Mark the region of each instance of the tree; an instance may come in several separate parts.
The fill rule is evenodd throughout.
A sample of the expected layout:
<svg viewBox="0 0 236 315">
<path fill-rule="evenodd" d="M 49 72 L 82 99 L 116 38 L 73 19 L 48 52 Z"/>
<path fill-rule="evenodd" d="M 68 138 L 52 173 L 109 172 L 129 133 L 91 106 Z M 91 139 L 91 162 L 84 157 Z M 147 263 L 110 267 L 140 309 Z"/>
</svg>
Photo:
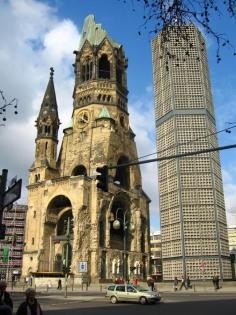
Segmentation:
<svg viewBox="0 0 236 315">
<path fill-rule="evenodd" d="M 7 101 L 7 100 L 4 95 L 4 93 L 1 89 L 0 92 L 0 97 L 2 102 L 0 104 L 0 115 L 2 115 L 2 120 L 5 122 L 7 120 L 6 115 L 7 109 L 8 107 L 13 106 L 15 110 L 14 111 L 15 116 L 17 114 L 18 114 L 17 108 L 18 106 L 18 100 L 15 98 L 14 97 L 11 101 Z"/>
<path fill-rule="evenodd" d="M 220 51 L 221 47 L 230 47 L 233 51 L 233 55 L 236 56 L 236 52 L 226 36 L 217 32 L 212 26 L 212 20 L 215 16 L 219 17 L 226 15 L 233 19 L 236 19 L 236 0 L 224 0 L 220 1 L 216 0 L 133 0 L 132 3 L 133 10 L 135 11 L 135 2 L 143 5 L 144 12 L 143 19 L 144 21 L 142 26 L 145 30 L 148 28 L 150 33 L 158 34 L 162 30 L 162 40 L 163 44 L 169 41 L 170 34 L 170 30 L 174 31 L 179 38 L 187 42 L 188 42 L 188 34 L 182 26 L 194 23 L 201 27 L 206 33 L 212 36 L 216 40 L 217 46 L 216 54 L 217 62 L 220 62 Z M 126 3 L 128 1 L 124 0 L 122 1 Z M 138 35 L 142 35 L 140 31 Z"/>
</svg>

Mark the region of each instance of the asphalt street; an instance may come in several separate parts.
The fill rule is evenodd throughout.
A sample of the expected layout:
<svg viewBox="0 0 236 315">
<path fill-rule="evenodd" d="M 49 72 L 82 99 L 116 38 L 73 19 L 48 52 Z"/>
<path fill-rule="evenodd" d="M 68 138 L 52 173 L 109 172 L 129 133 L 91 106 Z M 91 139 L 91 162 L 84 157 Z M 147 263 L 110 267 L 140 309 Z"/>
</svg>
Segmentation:
<svg viewBox="0 0 236 315">
<path fill-rule="evenodd" d="M 63 297 L 63 293 L 61 291 L 61 295 L 56 294 L 52 295 L 39 295 L 38 299 L 43 310 L 43 315 L 67 315 L 84 314 L 88 315 L 92 314 L 96 315 L 103 314 L 120 315 L 120 313 L 132 315 L 140 315 L 145 313 L 149 314 L 168 315 L 172 314 L 176 315 L 180 314 L 203 315 L 236 315 L 236 293 L 187 293 L 183 292 L 171 293 L 163 293 L 162 295 L 163 299 L 161 303 L 143 306 L 137 303 L 120 303 L 113 305 L 104 297 L 104 293 L 91 296 L 89 293 L 76 293 L 66 298 Z M 24 295 L 19 293 L 13 294 L 14 306 L 15 311 L 20 302 L 24 299 Z"/>
</svg>

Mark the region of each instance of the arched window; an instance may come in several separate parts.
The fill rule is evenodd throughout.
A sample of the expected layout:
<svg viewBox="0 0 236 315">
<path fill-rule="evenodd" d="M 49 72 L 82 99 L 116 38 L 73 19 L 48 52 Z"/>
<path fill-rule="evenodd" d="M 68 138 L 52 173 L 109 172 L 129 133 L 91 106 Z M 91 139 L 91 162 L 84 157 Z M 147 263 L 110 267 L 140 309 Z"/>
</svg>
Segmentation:
<svg viewBox="0 0 236 315">
<path fill-rule="evenodd" d="M 141 265 L 139 261 L 135 261 L 134 266 L 135 267 L 134 272 L 135 275 L 140 275 L 141 273 Z"/>
<path fill-rule="evenodd" d="M 99 60 L 99 78 L 104 79 L 110 79 L 110 61 L 109 63 L 107 55 L 103 54 Z"/>
<path fill-rule="evenodd" d="M 82 82 L 85 81 L 92 79 L 93 66 L 93 62 L 89 60 L 88 60 L 82 65 L 81 74 L 81 80 Z"/>
<path fill-rule="evenodd" d="M 82 175 L 87 176 L 87 172 L 86 168 L 82 165 L 77 165 L 79 166 L 76 166 L 72 172 L 72 176 L 77 176 Z"/>
<path fill-rule="evenodd" d="M 130 185 L 130 180 L 129 175 L 130 177 L 129 168 L 130 167 L 119 167 L 118 169 L 117 167 L 116 174 L 114 180 L 114 182 L 118 182 L 121 186 L 127 189 L 129 189 Z M 117 164 L 117 165 L 126 163 L 128 162 L 128 158 L 124 156 L 121 156 L 118 161 Z"/>
</svg>

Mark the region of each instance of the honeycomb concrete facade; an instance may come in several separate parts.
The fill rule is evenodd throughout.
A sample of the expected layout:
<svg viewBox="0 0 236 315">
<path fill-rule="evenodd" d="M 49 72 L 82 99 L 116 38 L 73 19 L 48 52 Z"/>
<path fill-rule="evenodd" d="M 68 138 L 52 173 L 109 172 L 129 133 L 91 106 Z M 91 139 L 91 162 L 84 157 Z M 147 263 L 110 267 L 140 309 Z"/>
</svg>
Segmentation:
<svg viewBox="0 0 236 315">
<path fill-rule="evenodd" d="M 158 174 L 160 198 L 161 231 L 162 239 L 163 280 L 172 280 L 176 276 L 188 275 L 192 279 L 211 279 L 214 275 L 218 275 L 223 279 L 231 279 L 231 273 L 227 229 L 220 161 L 218 152 L 210 153 L 163 161 L 158 163 Z M 162 33 L 155 37 L 152 43 L 156 130 L 157 139 L 158 157 L 174 155 L 211 148 L 218 146 L 216 132 L 215 118 L 211 90 L 205 41 L 198 29 L 194 25 L 182 27 L 188 39 L 184 40 L 180 38 L 174 29 L 170 30 L 170 41 L 162 43 Z"/>
<path fill-rule="evenodd" d="M 125 167 L 109 170 L 109 192 L 104 192 L 96 187 L 96 168 L 104 165 L 111 166 L 137 159 L 135 136 L 130 127 L 127 100 L 127 83 L 126 77 L 127 61 L 122 46 L 114 42 L 102 28 L 100 24 L 95 24 L 93 16 L 88 16 L 84 22 L 83 34 L 78 51 L 75 51 L 75 85 L 73 95 L 73 109 L 71 126 L 64 130 L 64 135 L 58 158 L 57 157 L 57 132 L 60 124 L 58 116 L 52 69 L 48 85 L 36 123 L 37 131 L 35 160 L 30 170 L 28 190 L 28 210 L 26 228 L 25 249 L 23 263 L 23 275 L 34 273 L 48 273 L 61 272 L 67 255 L 68 263 L 77 282 L 85 277 L 94 282 L 120 277 L 133 277 L 129 270 L 136 270 L 136 277 L 146 278 L 149 268 L 149 206 L 150 200 L 142 189 L 141 176 L 139 166 Z M 121 224 L 120 230 L 114 229 L 113 223 L 117 218 Z M 66 232 L 70 233 L 70 246 L 66 241 Z M 124 227 L 124 218 L 127 223 Z"/>
</svg>

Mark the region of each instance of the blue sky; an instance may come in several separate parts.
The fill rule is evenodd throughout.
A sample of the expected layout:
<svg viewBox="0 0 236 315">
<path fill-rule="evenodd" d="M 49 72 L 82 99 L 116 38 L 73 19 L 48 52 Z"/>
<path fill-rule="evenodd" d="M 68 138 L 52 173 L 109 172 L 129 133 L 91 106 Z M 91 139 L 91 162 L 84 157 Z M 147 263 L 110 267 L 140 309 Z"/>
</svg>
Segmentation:
<svg viewBox="0 0 236 315">
<path fill-rule="evenodd" d="M 0 67 L 1 71 L 0 82 L 0 88 L 8 99 L 16 96 L 19 100 L 19 117 L 14 116 L 9 109 L 6 126 L 0 126 L 0 140 L 1 146 L 0 167 L 9 169 L 9 179 L 17 174 L 27 185 L 28 170 L 34 159 L 34 141 L 36 133 L 34 122 L 37 116 L 48 80 L 50 66 L 55 67 L 55 85 L 59 109 L 60 120 L 62 121 L 61 130 L 68 124 L 72 111 L 72 94 L 74 81 L 72 64 L 74 60 L 73 50 L 78 49 L 79 41 L 84 18 L 89 14 L 94 14 L 97 23 L 101 23 L 115 41 L 123 45 L 129 61 L 128 70 L 129 105 L 131 127 L 135 130 L 139 156 L 155 152 L 154 112 L 152 86 L 151 40 L 152 36 L 141 26 L 143 22 L 143 8 L 131 0 L 125 4 L 118 0 L 44 0 L 40 1 L 30 0 L 0 0 Z M 236 57 L 233 57 L 233 50 L 222 49 L 222 60 L 220 64 L 216 64 L 216 48 L 214 40 L 206 35 L 213 95 L 217 122 L 217 129 L 222 129 L 228 126 L 225 122 L 236 122 L 235 106 L 236 102 L 235 86 L 236 80 Z M 222 166 L 228 223 L 236 225 L 236 166 L 234 162 L 236 157 L 236 151 L 232 149 L 221 153 Z M 158 196 L 157 189 L 157 171 L 155 162 L 142 166 L 144 189 L 153 201 L 151 205 L 151 230 L 159 230 Z M 218 19 L 213 17 L 213 26 L 222 33 L 227 33 L 230 40 L 236 47 L 235 27 L 236 23 L 227 18 Z M 231 134 L 223 133 L 219 135 L 219 145 L 236 143 L 236 132 L 233 128 Z M 27 193 L 24 187 L 21 202 L 27 202 Z M 142 35 L 137 35 L 140 30 Z"/>
</svg>

